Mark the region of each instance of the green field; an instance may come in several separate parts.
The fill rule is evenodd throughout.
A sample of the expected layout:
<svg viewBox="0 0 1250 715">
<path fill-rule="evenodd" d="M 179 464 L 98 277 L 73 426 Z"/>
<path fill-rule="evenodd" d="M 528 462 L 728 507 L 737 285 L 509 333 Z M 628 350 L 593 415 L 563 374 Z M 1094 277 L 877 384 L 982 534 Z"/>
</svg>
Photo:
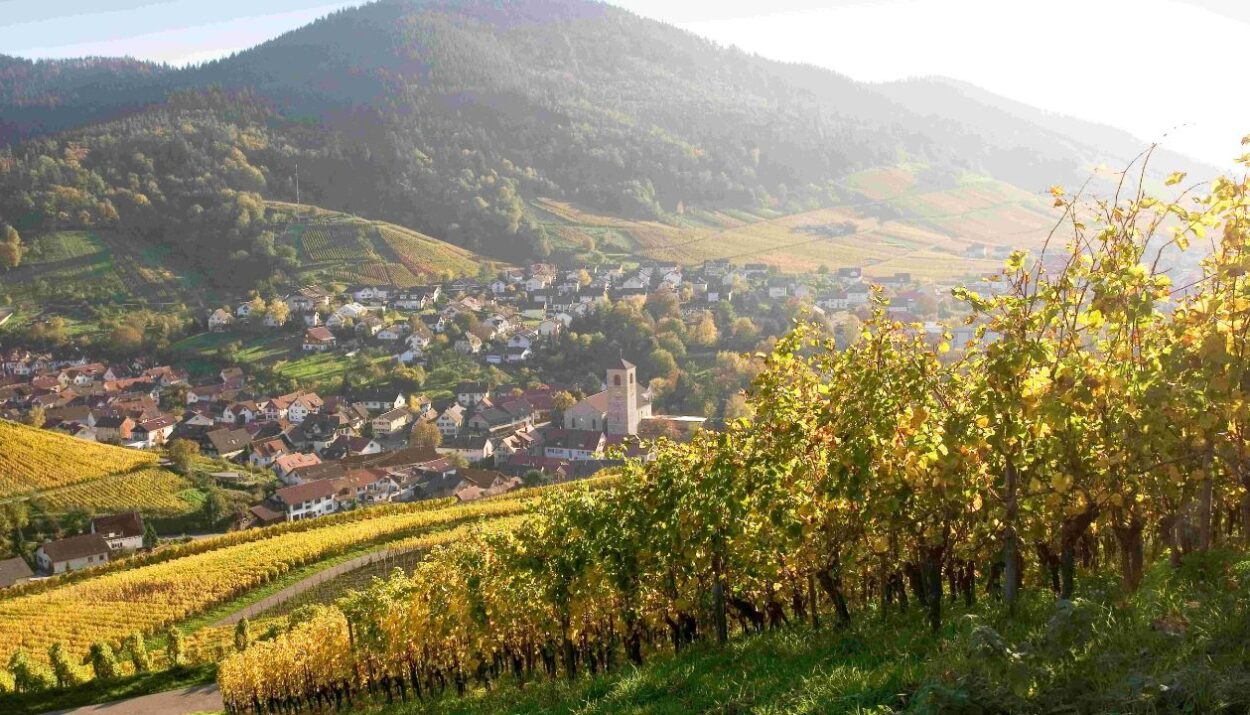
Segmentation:
<svg viewBox="0 0 1250 715">
<path fill-rule="evenodd" d="M 280 236 L 279 243 L 295 248 L 300 262 L 300 280 L 305 283 L 390 284 L 406 287 L 456 277 L 476 274 L 485 259 L 469 251 L 401 226 L 379 221 L 370 221 L 349 215 L 312 207 L 303 207 L 297 210 L 293 204 L 270 201 L 268 218 Z"/>
<path fill-rule="evenodd" d="M 246 365 L 263 365 L 274 368 L 277 375 L 295 380 L 302 386 L 312 388 L 336 385 L 348 371 L 359 364 L 356 359 L 341 352 L 309 353 L 303 351 L 300 335 L 287 331 L 254 335 L 229 332 L 217 333 L 202 333 L 190 336 L 174 344 L 171 348 L 182 355 L 188 369 L 197 374 L 211 374 L 218 370 L 226 347 L 236 342 L 239 347 L 233 362 Z M 388 355 L 365 357 L 375 364 L 387 364 L 392 360 Z"/>
</svg>

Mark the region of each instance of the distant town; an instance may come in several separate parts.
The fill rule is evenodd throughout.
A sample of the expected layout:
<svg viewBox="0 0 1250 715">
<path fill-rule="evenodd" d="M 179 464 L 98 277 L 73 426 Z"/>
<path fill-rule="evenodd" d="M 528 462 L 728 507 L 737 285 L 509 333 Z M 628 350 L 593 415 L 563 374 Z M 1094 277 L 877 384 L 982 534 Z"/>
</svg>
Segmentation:
<svg viewBox="0 0 1250 715">
<path fill-rule="evenodd" d="M 836 336 L 846 334 L 870 314 L 875 294 L 891 319 L 915 325 L 936 339 L 950 329 L 950 286 L 925 285 L 905 272 L 867 280 L 859 269 L 847 268 L 801 276 L 785 275 L 764 264 L 734 265 L 722 259 L 692 270 L 676 264 L 604 265 L 573 270 L 542 264 L 504 269 L 492 278 L 459 279 L 423 286 L 308 286 L 213 308 L 202 317 L 201 336 L 231 347 L 214 353 L 215 367 L 161 362 L 146 354 L 111 361 L 63 348 L 10 347 L 0 355 L 0 417 L 85 440 L 144 450 L 193 453 L 220 465 L 207 475 L 224 486 L 246 479 L 263 487 L 234 513 L 231 529 L 313 518 L 375 504 L 451 497 L 466 502 L 521 488 L 588 477 L 632 458 L 646 458 L 655 439 L 682 440 L 727 418 L 742 416 L 743 391 L 754 373 L 749 351 L 765 348 L 800 313 L 825 322 Z M 370 367 L 370 380 L 346 374 L 339 384 L 272 389 L 272 370 L 253 360 L 228 358 L 272 337 L 296 352 Z M 107 515 L 130 540 L 110 544 L 90 531 L 41 546 L 35 561 L 49 573 L 94 565 L 122 548 L 137 548 L 144 532 L 142 513 Z M 693 375 L 700 360 L 708 365 L 702 387 Z M 971 328 L 957 327 L 956 341 L 971 339 Z M 991 282 L 972 288 L 993 293 Z M 647 340 L 630 339 L 639 330 Z"/>
</svg>

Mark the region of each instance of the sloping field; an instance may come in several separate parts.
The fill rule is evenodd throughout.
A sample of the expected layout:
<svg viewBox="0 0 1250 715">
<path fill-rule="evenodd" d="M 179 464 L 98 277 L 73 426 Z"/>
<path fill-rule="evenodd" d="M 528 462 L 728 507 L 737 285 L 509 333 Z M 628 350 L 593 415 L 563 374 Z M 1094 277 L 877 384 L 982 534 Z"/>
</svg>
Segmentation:
<svg viewBox="0 0 1250 715">
<path fill-rule="evenodd" d="M 450 273 L 457 276 L 472 275 L 486 259 L 468 250 L 397 225 L 381 222 L 374 222 L 381 238 L 407 270 L 426 282 L 441 273 Z"/>
<path fill-rule="evenodd" d="M 7 662 L 15 650 L 24 648 L 35 658 L 45 660 L 52 643 L 63 642 L 73 657 L 85 654 L 93 641 L 116 644 L 135 630 L 152 635 L 167 625 L 179 622 L 263 584 L 288 571 L 357 547 L 438 532 L 472 521 L 518 514 L 527 506 L 524 499 L 455 506 L 424 504 L 369 510 L 353 520 L 325 520 L 324 525 L 286 524 L 261 530 L 238 532 L 187 546 L 187 555 L 100 573 L 0 600 L 0 661 Z"/>
<path fill-rule="evenodd" d="M 112 475 L 117 475 L 155 466 L 157 459 L 155 454 L 87 442 L 57 433 L 0 420 L 0 499 L 26 495 L 38 491 L 94 481 Z"/>
<path fill-rule="evenodd" d="M 476 274 L 485 258 L 465 249 L 400 226 L 380 221 L 370 221 L 346 214 L 305 206 L 299 208 L 298 216 L 294 205 L 281 202 L 268 202 L 271 220 L 282 235 L 282 241 L 295 248 L 301 264 L 301 278 L 309 282 L 328 281 L 377 285 L 386 284 L 408 287 L 452 277 Z"/>
<path fill-rule="evenodd" d="M 190 512 L 195 506 L 181 495 L 195 487 L 187 478 L 163 469 L 143 469 L 135 472 L 108 476 L 90 481 L 40 493 L 39 498 L 52 512 L 66 512 L 76 509 L 97 513 L 119 512 L 138 509 L 146 516 L 174 516 Z"/>
<path fill-rule="evenodd" d="M 548 232 L 576 246 L 588 239 L 602 241 L 607 234 L 626 236 L 635 255 L 650 260 L 673 260 L 690 266 L 711 259 L 766 263 L 788 272 L 855 266 L 876 277 L 902 271 L 932 279 L 949 279 L 996 271 L 1001 261 L 966 257 L 973 245 L 1037 248 L 1055 219 L 1042 197 L 984 177 L 969 176 L 941 181 L 923 175 L 924 166 L 905 165 L 864 171 L 845 179 L 850 195 L 846 205 L 787 215 L 766 216 L 758 212 L 692 210 L 668 223 L 630 220 L 593 213 L 565 202 L 540 198 L 535 204 L 536 214 L 547 223 Z"/>
</svg>

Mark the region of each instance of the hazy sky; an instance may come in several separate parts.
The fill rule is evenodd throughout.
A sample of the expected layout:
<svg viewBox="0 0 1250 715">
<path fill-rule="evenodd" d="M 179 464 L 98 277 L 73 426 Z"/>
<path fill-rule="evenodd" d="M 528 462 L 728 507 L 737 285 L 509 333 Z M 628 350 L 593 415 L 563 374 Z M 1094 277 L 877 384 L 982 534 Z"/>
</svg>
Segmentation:
<svg viewBox="0 0 1250 715">
<path fill-rule="evenodd" d="M 1250 30 L 1250 0 L 809 0 L 616 0 L 615 4 L 768 57 L 823 65 L 858 79 L 877 81 L 936 74 L 958 78 L 1035 106 L 1119 126 L 1146 140 L 1163 140 L 1172 148 L 1223 166 L 1240 151 L 1239 137 L 1250 133 L 1250 101 L 1241 85 Z M 126 55 L 181 64 L 220 56 L 258 43 L 340 7 L 361 4 L 355 0 L 0 0 L 0 52 L 35 58 L 92 55 Z"/>
</svg>

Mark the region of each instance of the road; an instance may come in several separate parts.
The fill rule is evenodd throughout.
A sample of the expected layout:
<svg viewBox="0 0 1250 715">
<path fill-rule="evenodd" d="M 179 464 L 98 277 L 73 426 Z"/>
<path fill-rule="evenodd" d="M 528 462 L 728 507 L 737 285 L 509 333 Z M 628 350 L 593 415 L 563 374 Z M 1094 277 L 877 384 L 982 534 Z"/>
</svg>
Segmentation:
<svg viewBox="0 0 1250 715">
<path fill-rule="evenodd" d="M 84 706 L 79 708 L 59 711 L 46 715 L 190 715 L 194 713 L 213 713 L 220 712 L 224 706 L 218 686 L 214 684 L 204 684 L 181 689 L 148 695 L 111 703 Z"/>
</svg>

